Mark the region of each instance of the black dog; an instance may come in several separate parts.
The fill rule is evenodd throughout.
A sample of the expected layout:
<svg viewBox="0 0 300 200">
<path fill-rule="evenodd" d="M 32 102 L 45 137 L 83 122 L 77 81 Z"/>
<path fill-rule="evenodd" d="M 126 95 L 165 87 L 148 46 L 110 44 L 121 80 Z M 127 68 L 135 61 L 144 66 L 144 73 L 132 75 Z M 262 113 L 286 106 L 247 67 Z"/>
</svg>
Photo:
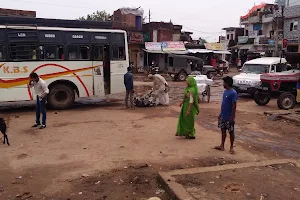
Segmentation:
<svg viewBox="0 0 300 200">
<path fill-rule="evenodd" d="M 9 145 L 10 145 L 9 142 L 8 137 L 6 133 L 6 131 L 7 127 L 4 119 L 2 118 L 0 118 L 0 130 L 2 133 L 4 137 L 4 141 L 3 144 L 5 144 L 5 142 Z"/>
</svg>

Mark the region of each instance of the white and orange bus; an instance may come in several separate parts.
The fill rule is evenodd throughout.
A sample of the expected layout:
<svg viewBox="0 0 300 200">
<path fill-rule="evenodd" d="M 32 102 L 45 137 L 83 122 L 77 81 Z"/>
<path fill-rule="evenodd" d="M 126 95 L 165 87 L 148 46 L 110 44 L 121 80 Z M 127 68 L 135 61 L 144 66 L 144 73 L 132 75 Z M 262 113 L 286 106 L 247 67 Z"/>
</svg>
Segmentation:
<svg viewBox="0 0 300 200">
<path fill-rule="evenodd" d="M 129 63 L 127 39 L 126 32 L 121 30 L 97 29 L 73 28 L 46 27 L 32 26 L 0 26 L 0 27 L 0 102 L 11 101 L 34 100 L 35 96 L 28 86 L 29 78 L 29 73 L 35 72 L 46 81 L 50 90 L 48 97 L 48 102 L 50 106 L 56 109 L 65 109 L 70 107 L 75 100 L 75 96 L 82 97 L 98 96 L 103 97 L 109 94 L 119 93 L 125 91 L 123 77 L 126 72 Z"/>
</svg>

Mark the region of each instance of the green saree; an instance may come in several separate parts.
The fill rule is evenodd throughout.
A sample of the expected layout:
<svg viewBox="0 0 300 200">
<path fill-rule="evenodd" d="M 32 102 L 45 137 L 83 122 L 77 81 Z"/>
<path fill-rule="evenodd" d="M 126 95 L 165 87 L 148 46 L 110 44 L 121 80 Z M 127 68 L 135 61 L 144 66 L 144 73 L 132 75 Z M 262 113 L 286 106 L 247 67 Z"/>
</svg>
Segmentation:
<svg viewBox="0 0 300 200">
<path fill-rule="evenodd" d="M 197 84 L 196 80 L 192 77 L 188 77 L 187 82 L 188 85 L 184 92 L 184 98 L 178 122 L 176 136 L 184 136 L 187 138 L 194 138 L 195 136 L 195 129 L 194 127 L 195 117 L 199 112 L 199 108 L 198 101 L 199 97 Z M 188 116 L 187 113 L 190 103 L 190 95 L 192 95 L 194 102 L 191 108 L 190 113 Z"/>
</svg>

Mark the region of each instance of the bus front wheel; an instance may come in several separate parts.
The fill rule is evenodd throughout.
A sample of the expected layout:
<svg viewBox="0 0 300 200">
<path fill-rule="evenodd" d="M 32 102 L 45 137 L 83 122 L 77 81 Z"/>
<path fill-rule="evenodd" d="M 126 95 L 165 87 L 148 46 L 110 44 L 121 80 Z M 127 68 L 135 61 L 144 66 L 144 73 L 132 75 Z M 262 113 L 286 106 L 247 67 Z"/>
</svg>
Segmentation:
<svg viewBox="0 0 300 200">
<path fill-rule="evenodd" d="M 64 84 L 55 84 L 50 88 L 50 92 L 48 96 L 48 102 L 51 108 L 60 110 L 67 109 L 71 107 L 75 100 L 75 92 L 71 86 Z"/>
</svg>

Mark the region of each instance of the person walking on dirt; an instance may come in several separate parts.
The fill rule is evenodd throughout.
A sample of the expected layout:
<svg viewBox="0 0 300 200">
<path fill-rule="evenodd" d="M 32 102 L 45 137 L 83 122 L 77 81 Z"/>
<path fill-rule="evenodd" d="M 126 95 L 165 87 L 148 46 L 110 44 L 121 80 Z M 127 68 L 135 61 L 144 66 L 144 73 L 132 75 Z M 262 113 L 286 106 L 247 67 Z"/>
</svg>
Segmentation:
<svg viewBox="0 0 300 200">
<path fill-rule="evenodd" d="M 184 92 L 184 95 L 182 103 L 180 104 L 181 108 L 181 112 L 180 113 L 177 127 L 176 136 L 180 136 L 178 137 L 185 136 L 187 140 L 188 139 L 195 139 L 195 131 L 194 124 L 196 115 L 198 115 L 200 111 L 198 101 L 199 96 L 197 84 L 196 80 L 192 77 L 188 77 L 186 83 L 187 81 L 187 86 Z"/>
<path fill-rule="evenodd" d="M 133 92 L 134 94 L 133 85 L 133 80 L 132 67 L 128 67 L 127 69 L 127 73 L 124 76 L 124 84 L 126 89 L 126 93 L 125 102 L 126 108 L 129 108 L 128 103 L 128 99 L 130 99 L 130 106 L 133 110 L 134 107 L 133 102 Z"/>
<path fill-rule="evenodd" d="M 222 134 L 222 138 L 221 145 L 213 148 L 223 151 L 225 150 L 224 144 L 225 146 L 226 135 L 226 131 L 228 131 L 230 135 L 230 142 L 231 144 L 230 149 L 230 153 L 233 154 L 235 153 L 233 149 L 233 148 L 235 137 L 234 129 L 236 112 L 236 108 L 238 97 L 237 93 L 232 87 L 233 83 L 233 79 L 232 78 L 227 76 L 223 78 L 223 85 L 225 89 L 224 94 L 223 92 L 223 97 L 220 116 L 218 118 L 218 126 L 221 130 Z"/>
<path fill-rule="evenodd" d="M 36 123 L 31 127 L 39 127 L 40 125 L 40 129 L 42 129 L 46 128 L 46 106 L 47 94 L 49 94 L 49 90 L 45 81 L 40 78 L 36 73 L 31 73 L 30 75 L 30 79 L 29 86 L 34 88 L 35 94 L 37 95 L 36 98 Z M 40 115 L 42 112 L 42 125 L 40 122 Z"/>
</svg>

